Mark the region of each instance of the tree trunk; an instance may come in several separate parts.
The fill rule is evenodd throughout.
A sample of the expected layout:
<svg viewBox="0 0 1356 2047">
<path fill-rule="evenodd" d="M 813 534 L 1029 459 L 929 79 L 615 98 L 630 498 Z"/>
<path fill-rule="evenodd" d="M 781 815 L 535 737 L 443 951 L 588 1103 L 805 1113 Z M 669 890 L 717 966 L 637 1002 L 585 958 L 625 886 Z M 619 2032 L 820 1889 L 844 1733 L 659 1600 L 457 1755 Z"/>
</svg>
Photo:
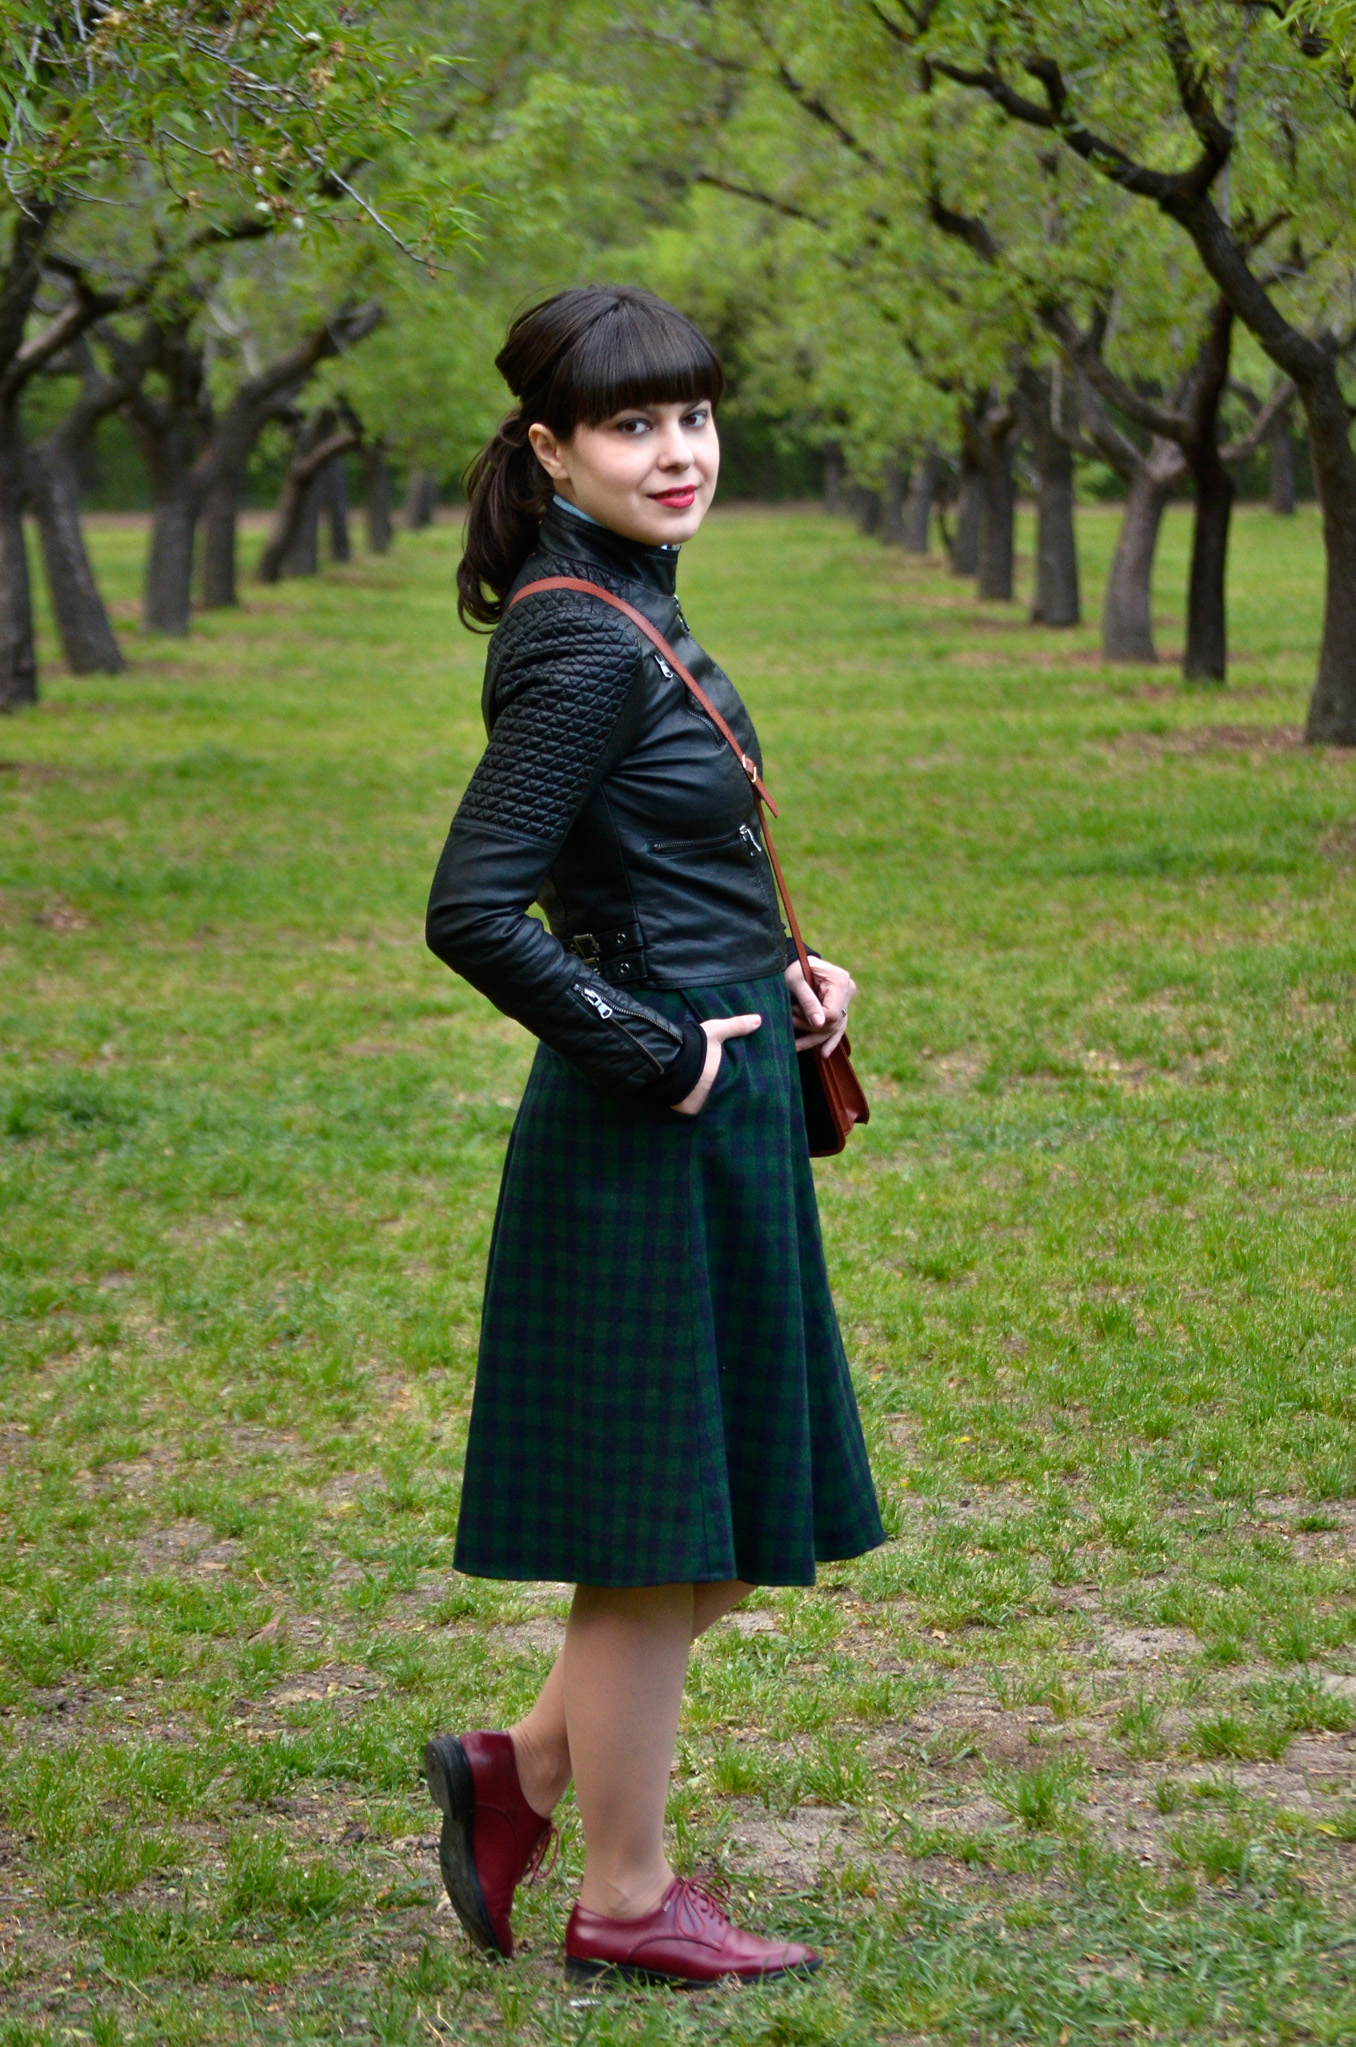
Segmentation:
<svg viewBox="0 0 1356 2047">
<path fill-rule="evenodd" d="M 152 495 L 152 524 L 144 579 L 143 626 L 149 632 L 185 635 L 190 629 L 194 539 L 201 498 L 191 473 L 201 436 L 208 425 L 203 345 L 190 337 L 187 317 L 159 330 L 159 351 L 155 365 L 164 381 L 165 397 L 156 399 L 138 386 L 122 407 L 147 469 Z"/>
<path fill-rule="evenodd" d="M 1094 450 L 1119 474 L 1128 489 L 1125 509 L 1105 593 L 1102 628 L 1102 654 L 1106 661 L 1156 663 L 1151 604 L 1153 564 L 1163 512 L 1171 492 L 1186 475 L 1187 457 L 1180 442 L 1153 432 L 1147 452 L 1143 452 L 1112 422 L 1089 374 L 1080 367 L 1077 373 L 1079 408 Z"/>
<path fill-rule="evenodd" d="M 233 464 L 223 463 L 206 496 L 203 511 L 204 540 L 202 568 L 202 605 L 207 609 L 232 607 L 238 604 L 237 570 L 239 506 L 243 483 L 243 472 Z"/>
<path fill-rule="evenodd" d="M 216 421 L 192 471 L 193 486 L 206 511 L 207 527 L 203 567 L 203 602 L 209 606 L 235 604 L 237 597 L 238 510 L 250 455 L 268 421 L 292 417 L 292 407 L 320 360 L 363 339 L 381 319 L 380 307 L 372 303 L 353 312 L 340 311 L 316 327 L 304 340 L 240 385 Z"/>
<path fill-rule="evenodd" d="M 75 452 L 55 435 L 27 450 L 25 465 L 29 500 L 35 516 L 55 622 L 67 665 L 73 674 L 120 673 L 126 665 L 100 593 L 84 541 L 79 504 L 79 474 Z"/>
<path fill-rule="evenodd" d="M 980 498 L 977 555 L 977 594 L 980 599 L 1010 601 L 1013 595 L 1016 499 L 1010 433 L 1005 432 L 1001 439 L 988 435 Z"/>
<path fill-rule="evenodd" d="M 384 448 L 377 442 L 368 446 L 364 454 L 363 474 L 364 488 L 363 499 L 367 548 L 373 553 L 383 554 L 389 551 L 393 537 L 390 469 Z"/>
<path fill-rule="evenodd" d="M 22 365 L 29 322 L 42 275 L 42 248 L 58 212 L 57 200 L 30 197 L 13 208 L 6 255 L 0 256 L 0 511 L 0 713 L 37 701 L 38 681 L 32 610 L 32 594 L 23 517 L 26 483 L 19 401 L 26 379 L 48 363 L 99 315 L 97 296 L 89 292 L 48 327 L 45 348 L 30 349 Z"/>
<path fill-rule="evenodd" d="M 8 711 L 37 701 L 38 689 L 29 567 L 23 521 L 25 480 L 22 441 L 16 401 L 0 406 L 0 711 Z"/>
<path fill-rule="evenodd" d="M 1356 462 L 1350 446 L 1350 418 L 1334 364 L 1329 360 L 1299 387 L 1309 433 L 1311 458 L 1321 511 L 1326 555 L 1325 599 L 1318 671 L 1307 716 L 1306 737 L 1313 742 L 1356 747 Z"/>
<path fill-rule="evenodd" d="M 190 630 L 193 557 L 197 510 L 185 477 L 173 493 L 158 499 L 153 508 L 151 535 L 146 564 L 143 603 L 143 624 L 146 631 L 183 636 Z"/>
<path fill-rule="evenodd" d="M 433 521 L 438 501 L 439 484 L 436 472 L 423 468 L 412 469 L 408 482 L 406 501 L 406 523 L 411 531 L 421 530 Z"/>
<path fill-rule="evenodd" d="M 1161 521 L 1172 487 L 1172 479 L 1163 477 L 1150 460 L 1143 463 L 1130 481 L 1125 510 L 1106 589 L 1102 628 L 1102 653 L 1107 662 L 1156 663 L 1158 658 L 1153 636 L 1151 601 L 1152 571 Z M 1159 450 L 1170 444 L 1156 443 Z"/>
<path fill-rule="evenodd" d="M 321 412 L 308 422 L 299 439 L 282 486 L 275 515 L 273 531 L 261 557 L 257 574 L 263 583 L 277 583 L 286 565 L 298 557 L 298 539 L 301 535 L 301 551 L 308 549 L 314 554 L 318 521 L 320 480 L 329 462 L 357 446 L 359 437 L 357 426 L 337 426 L 318 440 L 313 437 L 317 421 L 328 420 L 333 427 L 334 413 Z M 291 570 L 290 573 L 311 573 L 315 570 Z"/>
<path fill-rule="evenodd" d="M 1288 410 L 1277 418 L 1266 438 L 1269 461 L 1269 507 L 1275 513 L 1288 516 L 1296 511 L 1296 474 L 1295 443 Z"/>
<path fill-rule="evenodd" d="M 929 447 L 915 463 L 911 474 L 902 517 L 902 544 L 906 552 L 917 555 L 927 555 L 931 518 L 940 483 L 941 461 L 935 449 Z"/>
<path fill-rule="evenodd" d="M 1158 203 L 1190 233 L 1203 263 L 1234 312 L 1251 331 L 1277 368 L 1295 385 L 1305 412 L 1316 489 L 1321 507 L 1326 558 L 1324 611 L 1318 668 L 1307 716 L 1306 737 L 1313 743 L 1356 745 L 1356 461 L 1351 448 L 1351 419 L 1331 350 L 1291 325 L 1250 269 L 1242 247 L 1205 192 L 1176 184 Z"/>
<path fill-rule="evenodd" d="M 83 479 L 89 474 L 96 426 L 133 397 L 160 349 L 159 331 L 149 322 L 136 342 L 129 344 L 107 331 L 103 343 L 114 361 L 111 373 L 100 372 L 87 334 L 80 334 L 54 365 L 79 375 L 81 392 L 66 414 L 27 454 L 25 467 L 30 503 L 35 513 L 54 616 L 67 665 L 73 673 L 119 672 L 126 666 L 105 607 L 85 544 L 80 508 Z"/>
<path fill-rule="evenodd" d="M 1053 410 L 1058 396 L 1051 373 L 1024 363 L 1019 376 L 1018 388 L 1025 429 L 1033 449 L 1039 481 L 1035 570 L 1030 618 L 1032 623 L 1061 628 L 1079 625 L 1081 614 L 1075 515 L 1073 452 L 1059 431 Z"/>
<path fill-rule="evenodd" d="M 879 530 L 881 514 L 881 493 L 862 485 L 854 484 L 849 493 L 851 509 L 859 531 L 865 537 L 874 536 Z"/>
<path fill-rule="evenodd" d="M 843 508 L 844 457 L 841 445 L 836 442 L 825 443 L 822 453 L 823 465 L 823 496 L 825 513 L 838 514 Z"/>
<path fill-rule="evenodd" d="M 1058 628 L 1076 627 L 1081 621 L 1080 583 L 1076 533 L 1074 474 L 1072 452 L 1052 434 L 1041 468 L 1038 503 L 1036 560 L 1031 622 Z"/>
<path fill-rule="evenodd" d="M 281 573 L 286 576 L 315 576 L 319 570 L 319 532 L 321 508 L 324 487 L 320 476 L 313 476 L 302 492 L 300 509 L 293 525 L 291 540 L 282 562 Z"/>
<path fill-rule="evenodd" d="M 959 408 L 960 465 L 956 524 L 951 563 L 953 574 L 976 575 L 980 572 L 982 550 L 986 534 L 987 468 L 992 454 L 987 419 L 990 408 L 990 394 L 986 391 L 977 398 L 972 396 L 962 399 Z"/>
<path fill-rule="evenodd" d="M 952 574 L 959 577 L 975 576 L 978 565 L 978 544 L 982 480 L 978 469 L 967 461 L 963 450 L 957 490 L 955 523 L 948 549 L 949 567 Z"/>
<path fill-rule="evenodd" d="M 903 511 L 908 472 L 896 457 L 883 463 L 879 538 L 884 545 L 903 546 Z"/>
<path fill-rule="evenodd" d="M 327 494 L 329 457 L 316 453 L 334 431 L 337 415 L 332 407 L 321 406 L 306 418 L 299 431 L 275 517 L 275 536 L 286 522 L 290 533 L 281 554 L 280 575 L 309 576 L 319 573 L 319 525 Z M 297 495 L 295 504 L 289 492 L 293 487 Z"/>
<path fill-rule="evenodd" d="M 1186 409 L 1191 428 L 1181 444 L 1193 478 L 1195 498 L 1183 670 L 1185 680 L 1224 683 L 1227 662 L 1226 583 L 1228 540 L 1235 485 L 1223 461 L 1219 444 L 1219 408 L 1228 383 L 1234 314 L 1227 301 L 1221 298 L 1213 306 L 1202 345 L 1188 383 Z"/>
<path fill-rule="evenodd" d="M 1229 532 L 1236 487 L 1212 442 L 1203 449 L 1204 460 L 1192 462 L 1195 496 L 1192 546 L 1188 584 L 1187 631 L 1183 662 L 1183 678 L 1192 681 L 1225 682 L 1227 666 L 1226 574 Z"/>
<path fill-rule="evenodd" d="M 273 530 L 261 555 L 257 571 L 258 579 L 265 584 L 276 584 L 289 569 L 294 553 L 298 533 L 307 514 L 312 478 L 299 479 L 290 468 L 284 480 L 275 511 Z"/>
<path fill-rule="evenodd" d="M 346 466 L 344 456 L 336 456 L 328 463 L 320 478 L 322 506 L 329 530 L 331 559 L 337 563 L 347 563 L 352 558 L 349 525 L 349 508 Z"/>
</svg>

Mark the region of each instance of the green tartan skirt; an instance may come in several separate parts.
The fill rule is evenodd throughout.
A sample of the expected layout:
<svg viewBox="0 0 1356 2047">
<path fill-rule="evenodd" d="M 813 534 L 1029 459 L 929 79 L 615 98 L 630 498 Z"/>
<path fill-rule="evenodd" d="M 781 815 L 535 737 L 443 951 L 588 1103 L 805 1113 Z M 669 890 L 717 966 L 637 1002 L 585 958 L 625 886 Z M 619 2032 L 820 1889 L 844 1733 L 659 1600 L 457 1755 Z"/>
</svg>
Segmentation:
<svg viewBox="0 0 1356 2047">
<path fill-rule="evenodd" d="M 566 1581 L 617 1587 L 740 1579 L 769 1586 L 813 1584 L 816 1561 L 857 1556 L 885 1540 L 851 1382 L 828 1284 L 804 1126 L 787 986 L 777 977 L 682 993 L 646 991 L 642 999 L 671 1017 L 761 1013 L 761 1030 L 727 1043 L 714 1090 L 698 1117 L 603 1095 L 558 1054 L 540 1045 L 508 1147 L 491 1250 L 455 1557 L 461 1571 L 495 1579 Z"/>
</svg>

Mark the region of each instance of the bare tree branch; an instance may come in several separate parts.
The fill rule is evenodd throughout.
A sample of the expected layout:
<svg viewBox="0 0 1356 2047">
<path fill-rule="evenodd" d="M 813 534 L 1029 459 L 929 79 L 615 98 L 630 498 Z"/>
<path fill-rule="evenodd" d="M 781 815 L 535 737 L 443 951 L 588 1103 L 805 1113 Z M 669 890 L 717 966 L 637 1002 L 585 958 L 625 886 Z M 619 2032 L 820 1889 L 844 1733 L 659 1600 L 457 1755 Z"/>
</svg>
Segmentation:
<svg viewBox="0 0 1356 2047">
<path fill-rule="evenodd" d="M 1117 375 L 1103 359 L 1100 341 L 1082 333 L 1066 307 L 1055 300 L 1041 308 L 1042 323 L 1083 378 L 1116 410 L 1149 432 L 1177 441 L 1189 433 L 1190 421 L 1184 410 L 1160 406 Z"/>
<path fill-rule="evenodd" d="M 709 187 L 746 200 L 789 218 L 813 225 L 820 230 L 827 230 L 831 224 L 822 218 L 811 214 L 793 203 L 783 200 L 772 194 L 710 173 L 698 172 L 692 178 L 692 183 Z"/>
<path fill-rule="evenodd" d="M 1288 412 L 1297 394 L 1294 384 L 1287 379 L 1282 379 L 1268 399 L 1258 405 L 1255 416 L 1245 436 L 1220 448 L 1221 459 L 1227 463 L 1241 462 L 1249 458 L 1268 437 L 1277 423 Z M 1231 382 L 1231 389 L 1256 401 L 1255 396 L 1243 386 Z"/>
<path fill-rule="evenodd" d="M 1078 155 L 1124 189 L 1166 205 L 1175 199 L 1204 194 L 1227 158 L 1205 148 L 1192 169 L 1178 173 L 1161 172 L 1135 160 L 1108 139 L 1070 116 L 1067 89 L 1059 64 L 1051 58 L 1035 54 L 1025 59 L 1025 70 L 1039 82 L 1046 97 L 1044 106 L 1014 89 L 994 64 L 977 70 L 935 58 L 931 60 L 933 70 L 959 84 L 982 91 L 1016 121 L 1056 134 Z"/>
<path fill-rule="evenodd" d="M 873 169 L 880 170 L 884 168 L 869 148 L 834 112 L 823 98 L 800 80 L 785 62 L 761 20 L 755 19 L 751 24 L 755 34 L 770 59 L 779 82 L 792 99 L 817 122 L 828 128 L 849 151 Z"/>
<path fill-rule="evenodd" d="M 1177 0 L 1159 0 L 1161 11 L 1160 35 L 1174 75 L 1180 104 L 1201 144 L 1204 158 L 1215 158 L 1219 169 L 1228 160 L 1233 144 L 1233 132 L 1218 115 L 1206 87 L 1204 67 L 1192 49 Z"/>
<path fill-rule="evenodd" d="M 1000 249 L 989 229 L 981 220 L 957 212 L 945 206 L 935 185 L 927 193 L 926 205 L 929 217 L 937 227 L 954 238 L 962 241 L 986 262 L 992 265 L 999 261 Z"/>
</svg>

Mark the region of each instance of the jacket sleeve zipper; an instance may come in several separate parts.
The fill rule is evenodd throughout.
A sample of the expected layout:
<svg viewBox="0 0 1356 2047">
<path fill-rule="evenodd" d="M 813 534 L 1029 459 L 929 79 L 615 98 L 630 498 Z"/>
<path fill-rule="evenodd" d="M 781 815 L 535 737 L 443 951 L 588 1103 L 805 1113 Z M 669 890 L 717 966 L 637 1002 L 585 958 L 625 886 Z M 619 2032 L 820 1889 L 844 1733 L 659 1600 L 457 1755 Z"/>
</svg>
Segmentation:
<svg viewBox="0 0 1356 2047">
<path fill-rule="evenodd" d="M 610 990 L 608 998 L 585 983 L 577 982 L 572 985 L 583 1001 L 595 1011 L 601 1021 L 609 1022 L 616 1020 L 616 1025 L 632 1050 L 638 1053 L 659 1073 L 665 1071 L 665 1063 L 626 1029 L 624 1020 L 627 1015 L 635 1016 L 637 1012 L 624 1002 L 616 1000 Z M 665 1018 L 656 1015 L 653 1020 L 676 1045 L 682 1045 L 684 1033 Z"/>
</svg>

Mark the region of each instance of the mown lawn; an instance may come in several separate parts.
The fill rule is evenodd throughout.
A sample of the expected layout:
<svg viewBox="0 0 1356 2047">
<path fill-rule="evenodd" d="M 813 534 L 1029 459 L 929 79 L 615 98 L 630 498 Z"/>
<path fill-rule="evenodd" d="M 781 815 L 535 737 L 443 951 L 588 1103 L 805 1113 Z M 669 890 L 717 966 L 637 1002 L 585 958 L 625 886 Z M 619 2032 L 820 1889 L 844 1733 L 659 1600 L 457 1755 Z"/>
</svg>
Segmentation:
<svg viewBox="0 0 1356 2047">
<path fill-rule="evenodd" d="M 1350 2042 L 1356 2035 L 1356 1403 L 1353 1220 L 1356 759 L 1297 745 L 1318 617 L 1317 522 L 1246 511 L 1236 537 L 1233 687 L 1187 693 L 1170 670 L 1103 670 L 1094 632 L 1054 635 L 816 514 L 733 512 L 715 518 L 686 565 L 686 609 L 755 708 L 809 929 L 863 984 L 855 1039 L 876 1108 L 870 1128 L 820 1174 L 828 1247 L 893 1540 L 813 1593 L 775 1593 L 711 1635 L 696 1658 L 670 1811 L 679 1861 L 730 1876 L 742 1914 L 823 1942 L 833 1963 L 808 1986 L 688 2000 L 655 1992 L 570 2003 L 556 1969 L 580 1842 L 519 1908 L 524 1959 L 499 1972 L 473 1961 L 441 1898 L 419 1750 L 431 1729 L 503 1722 L 530 1697 L 560 1636 L 564 1589 L 456 1580 L 450 1560 L 481 1276 L 499 1164 L 531 1045 L 421 949 L 422 897 L 455 797 L 477 753 L 480 650 L 454 623 L 451 525 L 204 622 L 187 644 L 143 643 L 131 628 L 140 534 L 111 521 L 96 536 L 135 665 L 122 679 L 49 679 L 41 708 L 0 725 L 0 1316 L 0 2042 L 515 2041 L 806 2043 Z M 1169 520 L 1161 579 L 1164 645 L 1179 643 L 1185 515 Z M 1083 531 L 1093 597 L 1115 518 L 1089 511 Z"/>
</svg>

